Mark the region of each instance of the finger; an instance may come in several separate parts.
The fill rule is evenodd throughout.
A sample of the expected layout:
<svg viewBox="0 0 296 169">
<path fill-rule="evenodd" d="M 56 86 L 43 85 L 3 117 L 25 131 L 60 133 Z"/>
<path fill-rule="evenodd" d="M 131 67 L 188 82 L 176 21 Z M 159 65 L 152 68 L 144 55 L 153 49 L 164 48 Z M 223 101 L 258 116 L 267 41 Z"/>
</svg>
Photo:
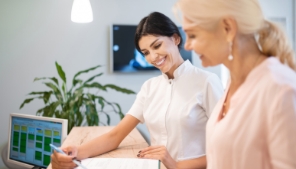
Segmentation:
<svg viewBox="0 0 296 169">
<path fill-rule="evenodd" d="M 148 150 L 140 153 L 138 154 L 142 155 L 154 153 L 160 152 L 165 153 L 166 152 L 166 148 L 164 147 L 156 147 L 158 148 Z"/>
<path fill-rule="evenodd" d="M 152 159 L 161 160 L 161 155 L 159 154 L 147 154 L 143 157 L 141 158 L 148 159 Z"/>
<path fill-rule="evenodd" d="M 70 163 L 66 164 L 68 163 L 57 163 L 56 161 L 52 161 L 52 169 L 72 169 L 78 166 L 75 164 L 74 165 Z"/>
<path fill-rule="evenodd" d="M 59 153 L 55 151 L 54 151 L 53 155 L 54 153 L 54 158 L 58 163 L 62 162 L 66 162 L 67 163 L 68 162 L 72 162 L 72 160 L 74 157 L 73 156 L 69 156 Z"/>
<path fill-rule="evenodd" d="M 75 147 L 71 146 L 66 146 L 68 147 L 62 147 L 61 149 L 68 155 L 72 156 L 76 156 L 77 152 Z"/>
<path fill-rule="evenodd" d="M 150 146 L 146 148 L 145 148 L 140 151 L 141 153 L 144 152 L 155 149 L 162 147 L 165 147 L 161 145 L 157 145 L 159 146 Z"/>
<path fill-rule="evenodd" d="M 155 152 L 151 153 L 153 152 L 150 153 L 140 154 L 140 157 L 144 157 L 148 155 L 158 155 L 165 156 L 166 152 L 162 151 L 157 151 Z"/>
</svg>

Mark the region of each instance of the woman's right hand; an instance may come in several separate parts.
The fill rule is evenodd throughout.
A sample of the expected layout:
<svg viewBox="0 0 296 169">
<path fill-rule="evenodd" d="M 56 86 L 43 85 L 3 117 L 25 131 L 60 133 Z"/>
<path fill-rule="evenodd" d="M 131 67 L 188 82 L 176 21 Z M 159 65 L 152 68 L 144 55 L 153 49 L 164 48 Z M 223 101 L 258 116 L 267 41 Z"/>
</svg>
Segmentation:
<svg viewBox="0 0 296 169">
<path fill-rule="evenodd" d="M 78 147 L 74 146 L 69 146 L 67 147 L 63 147 L 61 148 L 67 155 L 62 154 L 55 151 L 54 152 L 51 156 L 51 159 L 52 169 L 72 169 L 76 167 L 78 166 L 72 161 L 72 160 L 76 158 L 78 153 Z"/>
</svg>

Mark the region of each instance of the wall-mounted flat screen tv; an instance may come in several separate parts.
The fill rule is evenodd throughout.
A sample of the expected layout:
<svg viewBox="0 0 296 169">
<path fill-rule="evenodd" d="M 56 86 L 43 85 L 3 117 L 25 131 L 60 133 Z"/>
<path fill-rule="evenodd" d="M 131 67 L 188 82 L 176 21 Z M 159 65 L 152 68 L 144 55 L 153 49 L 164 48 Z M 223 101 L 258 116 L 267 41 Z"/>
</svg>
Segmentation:
<svg viewBox="0 0 296 169">
<path fill-rule="evenodd" d="M 159 70 L 147 62 L 145 58 L 141 53 L 136 50 L 134 43 L 134 36 L 136 29 L 137 25 L 123 25 L 113 24 L 111 27 L 111 40 L 110 38 L 111 46 L 111 62 L 110 60 L 111 68 L 111 72 L 135 72 L 146 71 Z M 187 51 L 183 49 L 183 45 L 182 43 L 182 48 L 180 52 L 184 60 L 188 60 L 192 63 L 192 53 L 191 51 Z M 185 32 L 181 29 L 183 28 L 179 27 L 180 32 L 183 39 L 183 43 L 184 43 L 186 39 L 185 40 L 186 37 Z"/>
</svg>

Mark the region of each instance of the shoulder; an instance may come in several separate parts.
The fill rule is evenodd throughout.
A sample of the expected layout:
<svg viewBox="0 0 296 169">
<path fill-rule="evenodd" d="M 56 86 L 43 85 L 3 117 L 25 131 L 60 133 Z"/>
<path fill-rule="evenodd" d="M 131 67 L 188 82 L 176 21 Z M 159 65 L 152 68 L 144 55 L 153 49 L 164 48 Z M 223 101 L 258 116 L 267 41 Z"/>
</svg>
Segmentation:
<svg viewBox="0 0 296 169">
<path fill-rule="evenodd" d="M 153 77 L 145 81 L 142 86 L 142 90 L 144 88 L 151 88 L 149 87 L 154 86 L 160 83 L 161 83 L 162 79 L 163 81 L 163 76 L 162 75 L 158 75 L 160 76 Z"/>
<path fill-rule="evenodd" d="M 201 81 L 203 85 L 206 86 L 210 84 L 216 84 L 220 86 L 222 86 L 222 83 L 219 77 L 214 73 L 201 69 L 197 67 L 193 66 L 193 68 L 191 70 L 191 75 L 196 77 L 195 79 L 201 83 Z"/>
<path fill-rule="evenodd" d="M 285 95 L 290 94 L 295 94 L 296 92 L 296 72 L 291 69 L 287 66 L 279 62 L 279 60 L 275 58 L 268 58 L 267 62 L 264 66 L 260 71 L 262 71 L 261 74 L 260 78 L 257 83 L 257 85 L 266 99 L 272 102 L 276 103 L 284 99 Z"/>
<path fill-rule="evenodd" d="M 296 72 L 285 65 L 279 62 L 278 59 L 274 58 L 270 58 L 264 69 L 266 70 L 263 70 L 267 73 L 264 73 L 262 78 L 269 88 L 286 90 L 284 89 L 286 88 L 296 89 Z"/>
</svg>

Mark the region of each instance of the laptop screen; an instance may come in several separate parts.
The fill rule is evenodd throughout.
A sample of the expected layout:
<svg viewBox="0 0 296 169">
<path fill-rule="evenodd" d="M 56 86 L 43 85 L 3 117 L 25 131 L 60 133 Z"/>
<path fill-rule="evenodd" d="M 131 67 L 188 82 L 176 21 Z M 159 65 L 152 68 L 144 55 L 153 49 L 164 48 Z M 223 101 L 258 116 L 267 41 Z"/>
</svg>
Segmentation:
<svg viewBox="0 0 296 169">
<path fill-rule="evenodd" d="M 52 153 L 52 150 L 49 144 L 53 144 L 60 148 L 62 141 L 62 129 L 63 125 L 62 122 L 57 122 L 34 119 L 19 117 L 13 117 L 12 115 L 11 122 L 10 145 L 9 149 L 10 153 L 9 154 L 9 159 L 35 166 L 47 167 L 51 161 L 50 157 Z"/>
</svg>

